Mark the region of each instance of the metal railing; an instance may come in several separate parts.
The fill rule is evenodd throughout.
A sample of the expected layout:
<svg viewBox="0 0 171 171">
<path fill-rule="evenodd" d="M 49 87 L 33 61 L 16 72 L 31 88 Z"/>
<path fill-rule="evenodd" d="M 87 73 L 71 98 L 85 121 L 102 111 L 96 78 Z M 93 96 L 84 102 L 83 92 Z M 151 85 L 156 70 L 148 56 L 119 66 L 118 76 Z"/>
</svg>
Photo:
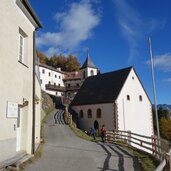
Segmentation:
<svg viewBox="0 0 171 171">
<path fill-rule="evenodd" d="M 141 150 L 146 152 L 150 154 L 157 159 L 162 159 L 161 163 L 156 169 L 156 171 L 162 171 L 163 169 L 170 170 L 171 168 L 171 150 L 168 154 L 167 151 L 163 147 L 158 145 L 158 140 L 157 136 L 146 136 L 134 133 L 133 133 L 130 131 L 112 130 L 106 130 L 106 141 L 109 142 L 123 142 L 133 147 Z"/>
<path fill-rule="evenodd" d="M 60 86 L 51 84 L 47 84 L 45 85 L 46 89 L 47 90 L 60 91 L 64 92 L 65 91 L 65 87 Z"/>
</svg>

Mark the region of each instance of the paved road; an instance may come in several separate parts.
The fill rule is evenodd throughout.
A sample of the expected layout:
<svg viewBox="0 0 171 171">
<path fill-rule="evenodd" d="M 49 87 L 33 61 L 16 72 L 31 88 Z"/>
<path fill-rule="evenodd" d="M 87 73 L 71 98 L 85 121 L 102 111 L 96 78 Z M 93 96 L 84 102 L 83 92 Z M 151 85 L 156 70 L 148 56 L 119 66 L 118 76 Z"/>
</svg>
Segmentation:
<svg viewBox="0 0 171 171">
<path fill-rule="evenodd" d="M 50 114 L 48 118 L 44 128 L 45 134 L 45 139 L 46 143 L 45 143 L 42 157 L 37 161 L 27 166 L 26 171 L 140 171 L 137 159 L 121 148 L 114 145 L 105 143 L 105 144 L 86 141 L 75 136 L 68 126 L 64 124 L 62 116 L 63 112 L 59 109 L 55 114 L 54 112 Z"/>
</svg>

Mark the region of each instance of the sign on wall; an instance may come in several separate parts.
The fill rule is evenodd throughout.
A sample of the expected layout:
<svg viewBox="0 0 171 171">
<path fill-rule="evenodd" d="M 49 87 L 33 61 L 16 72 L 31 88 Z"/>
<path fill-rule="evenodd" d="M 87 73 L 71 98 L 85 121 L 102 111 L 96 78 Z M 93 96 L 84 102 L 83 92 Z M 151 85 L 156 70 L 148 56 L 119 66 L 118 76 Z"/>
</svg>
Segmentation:
<svg viewBox="0 0 171 171">
<path fill-rule="evenodd" d="M 10 102 L 8 100 L 7 105 L 7 118 L 17 118 L 18 116 L 18 103 Z"/>
</svg>

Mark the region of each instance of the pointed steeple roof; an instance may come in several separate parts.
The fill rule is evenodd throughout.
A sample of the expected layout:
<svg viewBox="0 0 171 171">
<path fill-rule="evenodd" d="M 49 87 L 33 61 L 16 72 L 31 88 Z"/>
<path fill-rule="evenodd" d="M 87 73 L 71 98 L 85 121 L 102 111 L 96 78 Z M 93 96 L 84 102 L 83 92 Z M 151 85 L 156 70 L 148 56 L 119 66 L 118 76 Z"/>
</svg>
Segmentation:
<svg viewBox="0 0 171 171">
<path fill-rule="evenodd" d="M 86 60 L 82 66 L 81 69 L 87 68 L 88 67 L 92 68 L 96 68 L 96 67 L 90 58 L 89 51 L 88 49 L 87 53 L 87 57 Z"/>
</svg>

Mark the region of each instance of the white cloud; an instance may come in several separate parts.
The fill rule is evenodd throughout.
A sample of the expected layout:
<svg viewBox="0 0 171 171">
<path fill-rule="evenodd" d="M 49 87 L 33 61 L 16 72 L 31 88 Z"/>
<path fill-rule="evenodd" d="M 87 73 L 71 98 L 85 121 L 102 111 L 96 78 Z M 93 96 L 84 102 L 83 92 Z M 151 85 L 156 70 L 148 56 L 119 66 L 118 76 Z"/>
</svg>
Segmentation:
<svg viewBox="0 0 171 171">
<path fill-rule="evenodd" d="M 40 47 L 45 46 L 50 47 L 49 52 L 52 51 L 53 53 L 55 49 L 59 49 L 63 51 L 67 50 L 71 50 L 79 46 L 81 42 L 82 42 L 88 39 L 92 36 L 92 31 L 100 22 L 100 14 L 96 12 L 89 0 L 83 0 L 78 3 L 74 3 L 70 4 L 69 9 L 60 13 L 56 13 L 54 17 L 55 20 L 58 28 L 59 28 L 59 32 L 50 32 L 39 34 L 41 35 L 37 37 L 37 46 Z"/>
<path fill-rule="evenodd" d="M 153 59 L 153 61 L 154 67 L 155 67 L 165 72 L 170 72 L 171 70 L 171 53 L 166 53 L 164 54 L 155 56 Z M 150 61 L 149 60 L 144 63 L 149 64 L 150 64 Z"/>
<path fill-rule="evenodd" d="M 165 54 L 159 55 L 154 57 L 154 61 L 152 62 L 154 62 L 154 66 L 160 69 L 161 69 L 161 70 L 166 72 L 171 71 L 171 53 L 167 53 Z"/>
<path fill-rule="evenodd" d="M 147 39 L 147 35 L 153 31 L 157 29 L 160 29 L 164 27 L 165 25 L 165 20 L 163 20 L 149 19 L 145 20 L 140 13 L 128 4 L 128 1 L 124 0 L 113 0 L 116 10 L 117 17 L 119 24 L 121 28 L 122 33 L 128 43 L 130 51 L 129 60 L 130 61 L 136 56 L 138 55 L 138 49 L 142 40 Z"/>
<path fill-rule="evenodd" d="M 171 83 L 171 78 L 166 78 L 168 79 L 164 79 L 163 82 Z"/>
</svg>

